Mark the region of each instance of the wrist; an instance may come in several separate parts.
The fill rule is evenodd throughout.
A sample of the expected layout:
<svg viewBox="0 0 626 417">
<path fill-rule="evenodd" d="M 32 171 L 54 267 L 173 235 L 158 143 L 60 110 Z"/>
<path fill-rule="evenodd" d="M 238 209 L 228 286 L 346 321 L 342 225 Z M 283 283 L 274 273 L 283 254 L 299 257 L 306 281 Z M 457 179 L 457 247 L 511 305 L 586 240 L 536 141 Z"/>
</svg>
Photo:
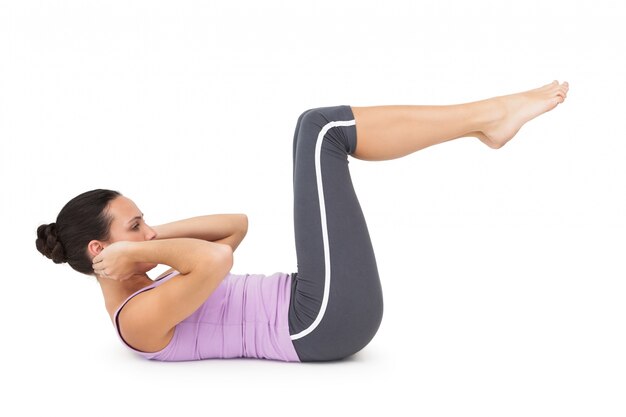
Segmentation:
<svg viewBox="0 0 626 417">
<path fill-rule="evenodd" d="M 161 239 L 166 239 L 167 237 L 164 232 L 165 232 L 163 226 L 164 225 L 158 225 L 152 227 L 156 235 L 154 239 L 156 240 Z"/>
<path fill-rule="evenodd" d="M 135 263 L 142 262 L 146 262 L 142 254 L 142 247 L 144 242 L 140 242 L 128 241 L 125 251 L 130 261 Z"/>
</svg>

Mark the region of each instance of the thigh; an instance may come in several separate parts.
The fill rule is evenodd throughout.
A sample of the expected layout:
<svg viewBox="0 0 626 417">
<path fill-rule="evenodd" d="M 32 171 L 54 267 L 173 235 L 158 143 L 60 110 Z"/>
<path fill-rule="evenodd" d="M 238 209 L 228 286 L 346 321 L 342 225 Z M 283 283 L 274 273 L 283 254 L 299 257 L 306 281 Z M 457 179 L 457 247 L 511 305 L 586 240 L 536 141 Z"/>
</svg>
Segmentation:
<svg viewBox="0 0 626 417">
<path fill-rule="evenodd" d="M 350 177 L 348 155 L 355 151 L 357 138 L 354 118 L 349 105 L 309 109 L 298 118 L 294 140 L 294 224 L 298 271 L 293 277 L 289 317 L 290 334 L 301 361 L 338 359 L 354 353 L 363 348 L 375 334 L 382 319 L 382 293 L 373 249 L 365 220 Z"/>
</svg>

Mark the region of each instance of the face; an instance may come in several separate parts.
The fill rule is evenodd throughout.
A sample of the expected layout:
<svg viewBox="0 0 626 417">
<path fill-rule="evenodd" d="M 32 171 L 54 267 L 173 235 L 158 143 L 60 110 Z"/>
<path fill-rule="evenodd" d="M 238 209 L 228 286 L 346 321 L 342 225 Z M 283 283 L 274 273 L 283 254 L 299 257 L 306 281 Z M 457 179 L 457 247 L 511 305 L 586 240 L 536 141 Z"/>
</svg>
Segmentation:
<svg viewBox="0 0 626 417">
<path fill-rule="evenodd" d="M 112 217 L 109 239 L 101 243 L 104 248 L 109 244 L 119 241 L 146 241 L 156 238 L 156 232 L 144 222 L 143 214 L 138 208 L 133 201 L 124 196 L 118 196 L 109 203 L 107 214 Z M 158 264 L 146 263 L 138 264 L 139 273 L 144 273 L 154 268 Z"/>
<path fill-rule="evenodd" d="M 109 203 L 108 210 L 108 215 L 113 218 L 111 225 L 109 239 L 108 243 L 112 243 L 118 241 L 145 241 L 154 239 L 156 235 L 155 231 L 145 223 L 142 212 L 138 208 L 132 200 L 124 196 L 119 196 Z"/>
</svg>

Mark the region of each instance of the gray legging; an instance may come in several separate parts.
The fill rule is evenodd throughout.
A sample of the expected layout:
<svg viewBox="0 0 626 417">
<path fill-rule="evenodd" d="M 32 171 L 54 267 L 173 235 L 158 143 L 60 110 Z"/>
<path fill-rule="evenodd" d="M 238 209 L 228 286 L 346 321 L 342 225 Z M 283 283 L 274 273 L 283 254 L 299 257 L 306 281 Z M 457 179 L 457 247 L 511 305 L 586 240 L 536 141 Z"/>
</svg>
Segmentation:
<svg viewBox="0 0 626 417">
<path fill-rule="evenodd" d="M 340 359 L 356 353 L 370 342 L 379 328 L 383 314 L 383 297 L 374 253 L 365 219 L 353 187 L 348 167 L 348 155 L 354 152 L 357 142 L 355 120 L 350 106 L 343 105 L 310 109 L 301 114 L 297 122 L 294 139 L 294 223 L 298 273 L 292 274 L 291 299 L 288 316 L 291 339 L 301 361 L 324 361 Z"/>
</svg>

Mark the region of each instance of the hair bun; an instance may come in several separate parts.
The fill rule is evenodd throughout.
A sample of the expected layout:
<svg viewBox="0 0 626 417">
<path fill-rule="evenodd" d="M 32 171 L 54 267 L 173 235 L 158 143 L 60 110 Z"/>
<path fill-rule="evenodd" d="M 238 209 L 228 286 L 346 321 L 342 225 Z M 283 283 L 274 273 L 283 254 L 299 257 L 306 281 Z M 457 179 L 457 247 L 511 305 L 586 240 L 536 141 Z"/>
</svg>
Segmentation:
<svg viewBox="0 0 626 417">
<path fill-rule="evenodd" d="M 67 262 L 67 260 L 64 248 L 60 241 L 58 240 L 57 233 L 56 223 L 47 224 L 49 225 L 44 224 L 38 227 L 36 244 L 37 248 L 42 254 L 50 259 L 57 264 Z"/>
</svg>

